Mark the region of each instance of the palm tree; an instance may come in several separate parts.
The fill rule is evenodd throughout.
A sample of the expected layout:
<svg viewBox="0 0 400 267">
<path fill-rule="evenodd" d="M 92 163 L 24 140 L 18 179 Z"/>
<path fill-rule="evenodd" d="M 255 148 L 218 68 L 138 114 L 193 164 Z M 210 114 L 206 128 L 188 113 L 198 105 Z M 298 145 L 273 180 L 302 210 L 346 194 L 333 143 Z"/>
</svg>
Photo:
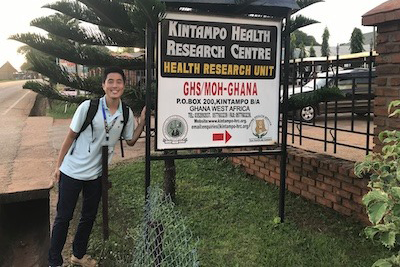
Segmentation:
<svg viewBox="0 0 400 267">
<path fill-rule="evenodd" d="M 313 19 L 305 17 L 306 16 L 300 15 L 294 15 L 296 16 L 291 16 L 289 26 L 290 24 L 289 30 L 291 34 L 290 53 L 292 59 L 294 57 L 294 53 L 296 46 L 295 42 L 296 38 L 293 33 L 297 30 L 301 28 L 312 24 L 319 23 L 319 22 Z M 323 2 L 323 0 L 296 0 L 297 5 L 298 3 L 299 9 L 295 10 L 293 14 L 311 5 L 316 3 Z M 236 0 L 235 2 L 239 5 L 249 5 L 259 0 Z"/>
<path fill-rule="evenodd" d="M 302 16 L 303 15 L 297 15 L 293 17 L 295 18 L 291 18 L 290 25 L 290 32 L 293 32 L 298 29 L 315 23 L 319 23 L 316 20 Z M 295 10 L 293 14 L 311 5 L 319 2 L 323 2 L 323 0 L 296 0 L 297 5 L 298 3 L 299 9 Z M 250 5 L 255 2 L 260 1 L 258 0 L 235 0 L 235 3 L 239 6 L 245 6 Z"/>
<path fill-rule="evenodd" d="M 67 1 L 63 0 L 43 6 L 60 12 L 54 15 L 38 18 L 32 21 L 31 25 L 38 27 L 48 32 L 46 36 L 32 33 L 15 35 L 10 38 L 24 43 L 29 46 L 23 50 L 32 70 L 40 73 L 49 79 L 45 82 L 30 81 L 24 84 L 24 89 L 30 89 L 51 99 L 56 99 L 79 103 L 85 100 L 85 96 L 75 97 L 62 96 L 56 88 L 57 83 L 83 91 L 89 92 L 93 95 L 102 95 L 101 77 L 83 78 L 76 74 L 71 74 L 57 64 L 57 59 L 63 59 L 73 63 L 79 64 L 93 68 L 117 65 L 127 70 L 144 70 L 145 66 L 143 57 L 133 59 L 120 57 L 116 55 L 111 55 L 106 46 L 121 47 L 127 49 L 134 48 L 144 48 L 145 29 L 147 24 L 155 30 L 164 13 L 166 7 L 158 0 L 134 0 L 130 1 L 92 0 Z M 123 100 L 133 108 L 134 113 L 138 114 L 144 105 L 145 87 L 135 87 L 127 85 Z M 170 168 L 166 163 L 166 169 Z M 170 176 L 164 179 L 172 179 Z"/>
<path fill-rule="evenodd" d="M 305 17 L 301 15 L 295 15 L 294 18 L 291 18 L 290 25 L 290 29 L 291 35 L 293 35 L 295 31 L 301 28 L 312 24 L 319 23 L 319 22 L 313 19 Z M 323 2 L 323 0 L 296 0 L 297 4 L 298 4 L 300 9 L 298 11 L 303 9 L 311 5 L 319 2 Z M 296 48 L 290 48 L 294 50 Z"/>
<path fill-rule="evenodd" d="M 99 79 L 91 78 L 82 78 L 77 75 L 72 75 L 56 64 L 54 58 L 61 58 L 74 63 L 92 67 L 101 67 L 113 65 L 117 65 L 128 70 L 144 70 L 143 58 L 130 59 L 114 56 L 100 48 L 106 46 L 123 47 L 127 49 L 135 47 L 144 48 L 144 35 L 146 23 L 155 28 L 165 11 L 165 6 L 158 0 L 113 1 L 109 0 L 80 0 L 72 2 L 63 0 L 52 4 L 45 5 L 44 7 L 60 12 L 52 16 L 38 18 L 32 21 L 31 25 L 38 27 L 48 32 L 47 36 L 36 34 L 17 34 L 9 38 L 23 42 L 35 50 L 26 51 L 26 56 L 31 65 L 32 70 L 36 71 L 49 78 L 53 84 L 60 83 L 83 91 L 87 91 L 96 94 L 102 93 L 99 84 Z M 33 82 L 27 82 L 24 87 L 45 95 L 50 98 L 79 102 L 85 99 L 73 99 L 60 95 L 54 87 L 45 83 Z M 318 22 L 298 14 L 291 22 L 291 32 L 297 29 Z M 296 0 L 300 10 L 323 0 Z M 250 4 L 256 0 L 237 0 L 238 11 L 241 5 Z M 139 93 L 128 93 L 129 96 L 144 96 Z M 89 23 L 89 27 L 82 26 L 82 22 Z M 31 52 L 38 51 L 43 53 Z"/>
<path fill-rule="evenodd" d="M 297 15 L 293 17 L 295 18 L 291 18 L 290 27 L 290 32 L 292 32 L 298 29 L 312 24 L 319 23 L 319 22 L 313 19 L 305 17 L 302 15 Z M 311 5 L 316 3 L 323 2 L 323 0 L 296 0 L 297 3 L 299 7 L 299 10 L 295 11 L 295 13 Z"/>
<path fill-rule="evenodd" d="M 30 48 L 24 51 L 28 62 L 32 65 L 31 69 L 49 78 L 50 83 L 40 82 L 28 82 L 23 86 L 44 95 L 49 98 L 77 102 L 84 101 L 85 97 L 77 98 L 62 96 L 55 87 L 57 83 L 94 94 L 102 94 L 101 81 L 98 77 L 85 78 L 69 73 L 55 62 L 57 57 L 78 64 L 91 67 L 101 67 L 116 65 L 128 70 L 143 70 L 145 66 L 143 58 L 124 58 L 112 55 L 104 47 L 109 46 L 130 48 L 134 47 L 143 48 L 146 23 L 155 27 L 164 14 L 165 7 L 157 0 L 116 1 L 104 0 L 82 0 L 71 2 L 65 0 L 43 6 L 59 12 L 59 13 L 45 17 L 38 18 L 32 21 L 30 25 L 38 27 L 48 32 L 47 36 L 32 33 L 12 35 L 10 38 L 27 44 Z M 141 106 L 130 104 L 136 101 L 135 97 L 143 95 L 140 89 L 128 87 L 125 100 L 133 107 L 135 113 L 140 112 Z"/>
<path fill-rule="evenodd" d="M 133 47 L 144 48 L 145 32 L 146 24 L 154 30 L 164 15 L 165 7 L 159 0 L 84 0 L 70 1 L 62 0 L 43 7 L 60 12 L 54 15 L 38 18 L 32 21 L 31 25 L 38 27 L 48 32 L 47 36 L 32 33 L 15 35 L 10 38 L 27 44 L 30 48 L 26 50 L 26 57 L 32 66 L 31 69 L 49 78 L 48 82 L 28 82 L 23 86 L 49 98 L 77 102 L 83 101 L 86 97 L 74 98 L 60 95 L 55 85 L 61 84 L 94 94 L 102 94 L 101 82 L 98 77 L 85 78 L 69 73 L 57 64 L 55 59 L 60 58 L 74 63 L 92 67 L 103 67 L 113 65 L 117 65 L 128 70 L 143 70 L 145 66 L 143 57 L 133 59 L 120 57 L 110 54 L 108 50 L 101 49 L 107 46 L 122 47 L 128 50 Z M 144 103 L 145 88 L 133 88 L 128 86 L 126 90 L 125 101 L 132 107 L 134 112 L 139 113 Z M 174 160 L 165 160 L 165 188 L 170 191 L 171 197 L 174 198 L 175 184 L 175 165 Z M 316 22 L 317 21 L 297 15 L 291 24 L 291 31 Z M 298 0 L 301 9 L 323 0 Z M 253 0 L 241 0 L 237 2 L 238 6 L 237 11 L 241 11 L 241 6 L 255 1 Z"/>
</svg>

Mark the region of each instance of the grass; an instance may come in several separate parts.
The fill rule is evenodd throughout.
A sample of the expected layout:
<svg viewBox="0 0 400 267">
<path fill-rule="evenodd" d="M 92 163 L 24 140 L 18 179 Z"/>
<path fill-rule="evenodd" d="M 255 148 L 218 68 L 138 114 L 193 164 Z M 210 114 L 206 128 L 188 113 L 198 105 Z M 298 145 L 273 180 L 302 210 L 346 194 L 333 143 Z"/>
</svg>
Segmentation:
<svg viewBox="0 0 400 267">
<path fill-rule="evenodd" d="M 286 219 L 284 223 L 276 223 L 279 189 L 244 173 L 225 160 L 217 159 L 193 159 L 191 160 L 177 160 L 177 208 L 188 220 L 188 226 L 199 241 L 198 251 L 201 266 L 242 266 L 246 267 L 273 266 L 342 267 L 371 266 L 377 259 L 390 256 L 390 252 L 366 239 L 362 234 L 363 226 L 349 218 L 344 217 L 329 209 L 319 206 L 291 193 L 286 194 Z M 136 162 L 111 168 L 110 175 L 113 185 L 110 191 L 110 223 L 111 233 L 109 242 L 102 243 L 100 215 L 93 232 L 89 250 L 95 257 L 100 258 L 103 266 L 126 266 L 123 262 L 129 262 L 129 255 L 133 247 L 131 233 L 141 220 L 144 198 L 144 162 Z M 162 184 L 163 162 L 153 162 L 152 167 L 152 184 Z"/>
<path fill-rule="evenodd" d="M 78 106 L 78 104 L 65 102 L 66 101 L 52 100 L 50 106 L 47 111 L 47 115 L 56 119 L 61 119 L 72 118 L 73 115 Z"/>
</svg>

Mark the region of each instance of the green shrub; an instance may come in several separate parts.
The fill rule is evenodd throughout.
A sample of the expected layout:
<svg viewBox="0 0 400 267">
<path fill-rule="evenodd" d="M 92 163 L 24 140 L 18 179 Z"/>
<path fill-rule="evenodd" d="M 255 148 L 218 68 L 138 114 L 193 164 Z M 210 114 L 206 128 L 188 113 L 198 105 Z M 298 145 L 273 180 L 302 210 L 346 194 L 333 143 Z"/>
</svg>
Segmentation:
<svg viewBox="0 0 400 267">
<path fill-rule="evenodd" d="M 373 153 L 367 156 L 362 162 L 358 162 L 355 167 L 355 174 L 360 177 L 364 175 L 370 175 L 370 181 L 368 185 L 370 192 L 363 197 L 363 203 L 367 208 L 369 219 L 373 225 L 365 229 L 365 233 L 367 238 L 378 241 L 388 248 L 393 250 L 400 242 L 400 160 L 400 131 L 395 130 L 391 131 L 384 131 L 379 134 L 379 139 L 384 145 L 381 153 Z M 398 254 L 386 259 L 380 259 L 374 263 L 374 267 L 381 267 L 400 266 L 400 251 Z M 400 100 L 392 102 L 389 106 L 389 114 L 392 108 L 400 106 Z M 400 114 L 400 109 L 398 108 L 388 116 L 397 116 Z"/>
<path fill-rule="evenodd" d="M 78 106 L 78 104 L 74 103 L 70 103 L 66 101 L 54 100 L 48 100 L 52 102 L 51 103 L 50 106 L 47 111 L 47 116 L 50 116 L 56 119 L 61 119 L 72 118 Z"/>
<path fill-rule="evenodd" d="M 307 106 L 317 106 L 319 103 L 327 101 L 333 101 L 342 99 L 344 96 L 343 92 L 337 87 L 324 87 L 313 91 L 296 94 L 292 95 L 288 100 L 289 110 L 297 110 Z"/>
</svg>

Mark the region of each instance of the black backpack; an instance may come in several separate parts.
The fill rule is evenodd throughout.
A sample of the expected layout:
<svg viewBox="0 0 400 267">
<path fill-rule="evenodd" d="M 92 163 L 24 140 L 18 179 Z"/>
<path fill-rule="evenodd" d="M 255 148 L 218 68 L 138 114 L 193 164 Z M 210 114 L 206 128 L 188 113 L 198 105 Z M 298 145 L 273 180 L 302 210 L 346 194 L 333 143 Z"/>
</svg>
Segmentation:
<svg viewBox="0 0 400 267">
<path fill-rule="evenodd" d="M 77 134 L 75 138 L 75 142 L 79 137 L 80 135 L 90 124 L 91 126 L 92 136 L 93 134 L 93 127 L 92 122 L 98 110 L 99 103 L 99 99 L 91 99 L 90 101 L 90 105 L 84 122 L 80 130 Z M 121 151 L 122 157 L 124 157 L 123 144 L 122 140 L 123 140 L 122 134 L 123 134 L 126 125 L 129 119 L 129 106 L 128 106 L 123 102 L 122 101 L 123 121 L 123 126 L 121 131 L 120 138 Z M 74 148 L 71 151 L 71 155 L 73 154 Z"/>
</svg>

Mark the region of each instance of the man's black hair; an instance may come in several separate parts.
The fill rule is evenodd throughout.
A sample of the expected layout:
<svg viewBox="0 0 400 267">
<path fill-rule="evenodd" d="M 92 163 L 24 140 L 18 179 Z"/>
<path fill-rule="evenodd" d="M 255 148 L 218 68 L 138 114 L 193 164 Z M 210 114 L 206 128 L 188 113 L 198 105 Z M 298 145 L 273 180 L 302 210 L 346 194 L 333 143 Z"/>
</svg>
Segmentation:
<svg viewBox="0 0 400 267">
<path fill-rule="evenodd" d="M 107 75 L 111 73 L 118 73 L 122 76 L 124 84 L 125 84 L 126 80 L 126 77 L 123 70 L 119 67 L 108 67 L 104 69 L 102 82 L 105 83 L 106 79 L 107 79 Z"/>
</svg>

